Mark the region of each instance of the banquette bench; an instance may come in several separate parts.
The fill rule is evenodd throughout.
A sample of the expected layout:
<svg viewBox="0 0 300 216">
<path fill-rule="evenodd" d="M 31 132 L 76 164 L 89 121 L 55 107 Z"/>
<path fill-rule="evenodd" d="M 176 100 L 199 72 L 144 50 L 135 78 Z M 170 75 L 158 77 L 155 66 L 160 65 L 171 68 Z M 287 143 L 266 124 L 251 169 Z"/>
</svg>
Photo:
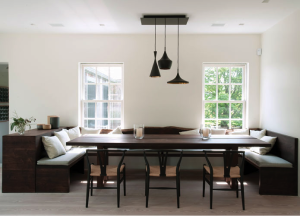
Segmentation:
<svg viewBox="0 0 300 216">
<path fill-rule="evenodd" d="M 270 131 L 266 130 L 266 136 L 278 137 L 272 149 L 268 154 L 264 155 L 260 155 L 250 151 L 251 150 L 245 150 L 245 174 L 252 172 L 259 169 L 259 194 L 264 195 L 291 195 L 298 196 L 298 139 L 293 137 Z"/>
<path fill-rule="evenodd" d="M 63 128 L 51 130 L 35 130 L 26 131 L 25 135 L 11 134 L 3 137 L 3 171 L 2 192 L 69 192 L 70 188 L 70 171 L 74 170 L 84 173 L 84 161 L 85 149 L 80 149 L 76 148 L 70 151 L 65 155 L 52 159 L 46 157 L 44 148 L 42 142 L 42 136 L 53 136 L 55 131 L 59 131 Z M 278 137 L 274 146 L 269 155 L 260 155 L 246 150 L 246 158 L 245 171 L 248 172 L 259 169 L 259 193 L 273 195 L 298 195 L 298 139 L 270 131 L 266 131 L 268 136 Z M 179 134 L 179 132 L 193 130 L 193 128 L 167 127 L 145 127 L 145 134 Z M 184 153 L 184 156 L 191 157 L 203 157 L 203 154 L 199 153 L 193 154 Z M 122 134 L 133 134 L 133 129 L 122 129 Z M 107 134 L 113 130 L 102 129 L 99 134 Z M 138 154 L 128 153 L 127 156 L 141 156 Z"/>
<path fill-rule="evenodd" d="M 39 130 L 35 129 L 26 131 L 24 135 L 20 135 L 16 133 L 3 136 L 3 151 L 2 184 L 2 193 L 39 192 L 69 192 L 70 186 L 70 173 L 72 170 L 83 173 L 84 171 L 84 163 L 85 149 L 72 149 L 66 153 L 66 154 L 53 159 L 48 158 L 42 143 L 42 136 L 53 136 L 55 132 L 62 130 L 62 128 L 58 129 L 46 130 Z"/>
</svg>

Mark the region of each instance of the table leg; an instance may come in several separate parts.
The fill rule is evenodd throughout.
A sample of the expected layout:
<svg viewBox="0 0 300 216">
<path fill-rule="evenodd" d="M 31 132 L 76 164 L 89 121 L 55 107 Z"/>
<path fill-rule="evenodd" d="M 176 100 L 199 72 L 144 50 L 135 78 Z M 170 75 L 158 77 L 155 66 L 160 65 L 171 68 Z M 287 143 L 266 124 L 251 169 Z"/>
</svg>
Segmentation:
<svg viewBox="0 0 300 216">
<path fill-rule="evenodd" d="M 97 187 L 104 187 L 105 183 L 105 182 L 107 179 L 107 177 L 105 177 L 101 176 L 97 177 Z M 102 164 L 104 164 L 108 165 L 108 159 L 106 160 L 104 156 L 104 153 L 100 153 L 101 157 Z M 101 164 L 99 162 L 100 159 L 97 155 L 97 164 Z M 98 145 L 97 149 L 104 149 L 106 148 L 100 147 Z"/>
</svg>

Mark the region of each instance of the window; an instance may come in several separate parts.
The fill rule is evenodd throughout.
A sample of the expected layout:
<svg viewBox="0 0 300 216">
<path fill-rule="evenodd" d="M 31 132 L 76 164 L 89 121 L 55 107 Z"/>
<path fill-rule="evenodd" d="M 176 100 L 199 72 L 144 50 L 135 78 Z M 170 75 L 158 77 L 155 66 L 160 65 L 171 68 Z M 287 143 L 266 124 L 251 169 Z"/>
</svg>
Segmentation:
<svg viewBox="0 0 300 216">
<path fill-rule="evenodd" d="M 246 64 L 204 64 L 203 67 L 203 99 L 203 123 L 206 127 L 220 129 L 241 129 L 246 127 Z"/>
<path fill-rule="evenodd" d="M 81 123 L 84 127 L 93 128 L 110 129 L 114 129 L 118 126 L 123 125 L 123 96 L 124 92 L 123 87 L 123 64 L 102 64 L 81 64 L 82 89 L 81 90 Z"/>
</svg>

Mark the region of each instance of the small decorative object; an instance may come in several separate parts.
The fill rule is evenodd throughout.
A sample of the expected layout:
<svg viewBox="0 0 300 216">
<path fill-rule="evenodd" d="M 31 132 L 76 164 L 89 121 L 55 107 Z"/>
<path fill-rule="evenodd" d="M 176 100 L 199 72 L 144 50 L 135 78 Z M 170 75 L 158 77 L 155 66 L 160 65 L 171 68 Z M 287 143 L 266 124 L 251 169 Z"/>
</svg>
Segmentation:
<svg viewBox="0 0 300 216">
<path fill-rule="evenodd" d="M 33 121 L 34 122 L 37 120 L 33 117 L 28 118 L 30 119 L 25 119 L 18 116 L 16 112 L 14 112 L 13 122 L 11 124 L 11 131 L 13 131 L 13 129 L 21 135 L 25 134 L 26 126 L 28 126 L 30 130 L 31 129 L 31 125 L 29 124 Z"/>
<path fill-rule="evenodd" d="M 137 139 L 143 139 L 144 135 L 144 125 L 142 124 L 134 124 L 134 137 Z"/>
<path fill-rule="evenodd" d="M 48 130 L 51 129 L 51 124 L 44 124 L 43 127 L 44 130 Z"/>
<path fill-rule="evenodd" d="M 59 127 L 59 121 L 60 119 L 57 115 L 56 117 L 52 116 L 51 118 L 50 116 L 50 120 L 51 128 L 54 129 L 58 129 Z"/>
<path fill-rule="evenodd" d="M 47 124 L 51 124 L 51 126 L 52 129 L 58 129 L 59 127 L 59 116 L 54 115 L 51 115 L 47 116 Z M 52 123 L 51 123 L 51 119 L 53 118 Z M 57 119 L 54 119 L 55 118 Z"/>
<path fill-rule="evenodd" d="M 208 140 L 211 136 L 211 129 L 209 128 L 203 127 L 205 128 L 201 128 L 200 130 L 200 134 L 203 140 Z"/>
<path fill-rule="evenodd" d="M 37 130 L 43 130 L 43 124 L 37 124 Z"/>
</svg>

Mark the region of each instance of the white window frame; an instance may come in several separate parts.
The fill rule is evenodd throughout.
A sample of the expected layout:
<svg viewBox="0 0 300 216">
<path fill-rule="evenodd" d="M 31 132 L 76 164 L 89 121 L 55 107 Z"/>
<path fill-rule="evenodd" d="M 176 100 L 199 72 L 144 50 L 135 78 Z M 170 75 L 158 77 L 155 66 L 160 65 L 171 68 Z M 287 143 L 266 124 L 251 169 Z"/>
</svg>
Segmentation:
<svg viewBox="0 0 300 216">
<path fill-rule="evenodd" d="M 205 120 L 211 120 L 216 121 L 216 127 L 218 130 L 218 121 L 221 120 L 229 120 L 229 129 L 231 129 L 231 121 L 238 120 L 242 120 L 243 124 L 242 128 L 244 129 L 248 128 L 248 105 L 247 101 L 248 97 L 248 63 L 203 63 L 202 70 L 202 123 L 203 127 L 205 124 Z M 229 99 L 231 98 L 231 68 L 233 67 L 242 67 L 243 69 L 243 73 L 242 84 L 236 83 L 232 83 L 234 85 L 242 85 L 242 100 L 222 100 L 218 100 L 218 86 L 221 85 L 229 85 Z M 243 118 L 241 119 L 231 119 L 231 104 L 233 103 L 243 103 Z M 205 67 L 216 67 L 217 69 L 216 79 L 216 83 L 206 84 L 205 81 Z M 216 103 L 216 118 L 214 119 L 205 119 L 205 104 L 207 103 Z M 218 67 L 229 67 L 229 83 L 219 83 L 218 78 Z M 229 117 L 228 119 L 218 118 L 218 103 L 229 103 Z M 205 100 L 205 85 L 216 85 L 216 99 L 214 100 Z"/>
<path fill-rule="evenodd" d="M 108 120 L 108 125 L 110 125 L 110 121 L 113 120 L 121 120 L 121 128 L 125 127 L 124 126 L 124 63 L 80 63 L 80 77 L 81 83 L 80 88 L 80 124 L 83 128 L 84 126 L 84 120 L 95 120 L 95 128 L 97 128 L 97 120 Z M 96 85 L 97 87 L 97 80 L 95 84 L 89 84 L 85 83 L 84 76 L 84 67 L 100 67 L 98 66 L 109 67 L 113 67 L 115 66 L 122 67 L 122 79 L 121 83 L 107 83 L 109 89 L 110 84 L 111 85 L 121 85 L 121 100 L 97 100 L 99 99 L 91 100 L 85 100 L 85 85 Z M 96 117 L 96 112 L 95 114 L 95 118 L 85 118 L 84 115 L 84 103 L 88 103 L 86 102 L 91 102 L 96 104 L 98 102 L 108 103 L 108 107 L 109 107 L 109 103 L 114 102 L 121 102 L 121 118 L 111 118 L 110 115 L 110 108 L 108 108 L 108 118 L 102 118 L 100 119 Z M 113 128 L 108 128 L 111 129 L 115 129 Z M 96 93 L 97 95 L 97 91 L 96 89 Z"/>
</svg>

